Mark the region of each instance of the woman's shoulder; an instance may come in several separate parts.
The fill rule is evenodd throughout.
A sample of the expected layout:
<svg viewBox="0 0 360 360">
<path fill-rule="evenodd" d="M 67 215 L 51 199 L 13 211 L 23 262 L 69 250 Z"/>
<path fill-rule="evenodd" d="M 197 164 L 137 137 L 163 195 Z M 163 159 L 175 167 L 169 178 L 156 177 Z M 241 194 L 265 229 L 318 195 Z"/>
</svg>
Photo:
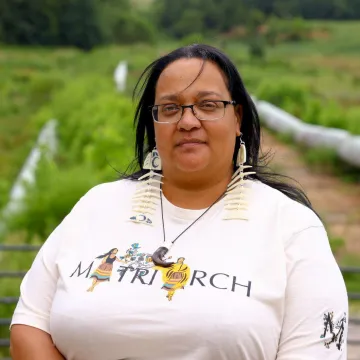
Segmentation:
<svg viewBox="0 0 360 360">
<path fill-rule="evenodd" d="M 103 198 L 104 196 L 107 197 L 122 195 L 128 194 L 135 190 L 136 185 L 136 181 L 132 180 L 124 179 L 120 179 L 122 180 L 118 180 L 110 182 L 101 183 L 91 188 L 84 196 L 89 198 L 94 197 L 99 197 Z"/>
<path fill-rule="evenodd" d="M 259 181 L 255 181 L 253 184 L 255 203 L 270 212 L 275 213 L 281 223 L 295 229 L 294 231 L 305 229 L 307 227 L 322 227 L 323 223 L 319 218 L 315 211 L 303 204 L 297 201 L 292 199 L 281 191 Z"/>
<path fill-rule="evenodd" d="M 102 183 L 97 185 L 93 187 L 88 191 L 84 194 L 74 207 L 72 212 L 78 212 L 81 210 L 85 210 L 88 212 L 95 208 L 97 213 L 103 209 L 108 209 L 115 205 L 124 204 L 131 200 L 131 196 L 136 189 L 136 181 L 122 179 L 111 182 Z"/>
</svg>

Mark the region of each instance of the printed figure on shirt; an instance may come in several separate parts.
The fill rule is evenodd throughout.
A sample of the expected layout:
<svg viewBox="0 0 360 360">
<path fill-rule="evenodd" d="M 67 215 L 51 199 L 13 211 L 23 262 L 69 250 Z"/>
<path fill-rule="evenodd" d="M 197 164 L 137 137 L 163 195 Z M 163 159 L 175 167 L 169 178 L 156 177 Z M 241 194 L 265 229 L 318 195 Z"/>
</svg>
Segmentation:
<svg viewBox="0 0 360 360">
<path fill-rule="evenodd" d="M 341 351 L 343 343 L 344 343 L 344 336 L 346 320 L 346 313 L 344 313 L 341 319 L 334 326 L 333 317 L 334 319 L 334 314 L 333 312 L 329 312 L 324 314 L 323 318 L 324 322 L 324 331 L 320 338 L 326 338 L 326 336 L 328 332 L 331 334 L 331 338 L 328 340 L 324 342 L 325 347 L 329 349 L 332 343 L 335 343 L 338 350 Z"/>
<path fill-rule="evenodd" d="M 91 275 L 90 278 L 94 278 L 92 284 L 88 290 L 86 291 L 91 292 L 92 292 L 97 285 L 102 282 L 109 281 L 112 274 L 113 266 L 113 264 L 115 261 L 123 263 L 123 261 L 119 259 L 116 255 L 118 251 L 118 249 L 117 248 L 113 248 L 108 252 L 104 254 L 97 257 L 95 258 L 98 259 L 102 259 L 101 263 Z"/>
<path fill-rule="evenodd" d="M 127 249 L 125 255 L 119 257 L 121 261 L 122 259 L 125 264 L 127 264 L 135 260 L 138 255 L 138 251 L 140 248 L 139 243 L 133 243 L 130 248 Z"/>
<path fill-rule="evenodd" d="M 159 266 L 152 267 L 162 272 L 162 279 L 164 283 L 162 288 L 168 292 L 167 297 L 170 302 L 173 297 L 176 290 L 180 289 L 184 289 L 190 277 L 190 269 L 188 265 L 184 264 L 185 258 L 181 257 L 171 266 L 166 268 Z"/>
<path fill-rule="evenodd" d="M 137 251 L 141 248 L 140 247 L 139 243 L 133 243 L 130 248 L 126 250 L 126 254 L 123 256 L 118 257 L 129 267 L 129 269 L 132 271 L 139 268 L 145 269 L 152 268 L 154 265 L 152 261 L 152 254 L 144 253 L 140 253 Z"/>
<path fill-rule="evenodd" d="M 133 271 L 140 268 L 143 269 L 149 269 L 151 268 L 155 265 L 153 264 L 151 254 L 144 253 L 140 253 L 137 251 L 141 248 L 140 247 L 139 243 L 134 243 L 133 245 L 132 243 L 130 248 L 126 250 L 126 254 L 123 256 L 119 256 L 120 261 L 121 260 L 129 267 L 130 271 Z M 146 274 L 146 271 L 142 272 L 140 272 L 140 275 Z M 119 272 L 123 271 L 120 268 Z"/>
</svg>

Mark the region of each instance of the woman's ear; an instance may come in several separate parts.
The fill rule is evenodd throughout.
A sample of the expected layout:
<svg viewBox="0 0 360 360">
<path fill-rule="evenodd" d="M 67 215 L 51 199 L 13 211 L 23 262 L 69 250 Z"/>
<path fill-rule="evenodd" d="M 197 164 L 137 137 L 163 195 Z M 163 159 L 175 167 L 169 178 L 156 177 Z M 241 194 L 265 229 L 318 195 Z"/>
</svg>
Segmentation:
<svg viewBox="0 0 360 360">
<path fill-rule="evenodd" d="M 237 119 L 236 128 L 236 135 L 239 136 L 241 135 L 241 127 L 243 115 L 243 110 L 242 105 L 236 105 L 235 109 L 236 121 Z"/>
</svg>

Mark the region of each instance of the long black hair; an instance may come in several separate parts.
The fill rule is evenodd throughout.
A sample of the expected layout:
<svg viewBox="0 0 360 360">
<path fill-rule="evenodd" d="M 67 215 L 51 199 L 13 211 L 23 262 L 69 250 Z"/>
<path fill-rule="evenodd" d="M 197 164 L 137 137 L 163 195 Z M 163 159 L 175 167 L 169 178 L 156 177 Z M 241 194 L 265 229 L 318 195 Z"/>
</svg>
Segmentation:
<svg viewBox="0 0 360 360">
<path fill-rule="evenodd" d="M 106 256 L 110 256 L 114 250 L 119 250 L 116 248 L 112 248 L 110 251 L 104 254 L 97 257 L 96 258 L 96 259 L 100 259 L 106 257 Z"/>
<path fill-rule="evenodd" d="M 188 46 L 181 47 L 159 58 L 148 65 L 141 75 L 135 87 L 133 94 L 133 99 L 139 98 L 135 114 L 134 124 L 136 128 L 135 159 L 135 165 L 138 170 L 122 177 L 132 180 L 138 179 L 144 172 L 143 167 L 144 155 L 155 147 L 155 136 L 154 125 L 150 109 L 155 100 L 155 91 L 158 80 L 162 72 L 170 63 L 183 58 L 195 58 L 214 62 L 226 76 L 228 89 L 232 99 L 242 106 L 242 117 L 241 128 L 242 138 L 246 145 L 247 153 L 247 164 L 252 166 L 256 174 L 252 178 L 258 180 L 267 185 L 282 192 L 290 198 L 312 209 L 312 205 L 304 192 L 299 188 L 284 181 L 286 179 L 291 179 L 286 176 L 272 172 L 267 165 L 269 157 L 269 153 L 260 158 L 260 145 L 261 141 L 260 122 L 256 107 L 246 89 L 239 73 L 232 61 L 220 50 L 212 46 L 201 44 L 196 44 Z M 240 137 L 237 136 L 234 151 L 233 157 L 234 171 L 236 168 L 236 158 L 240 145 Z"/>
</svg>

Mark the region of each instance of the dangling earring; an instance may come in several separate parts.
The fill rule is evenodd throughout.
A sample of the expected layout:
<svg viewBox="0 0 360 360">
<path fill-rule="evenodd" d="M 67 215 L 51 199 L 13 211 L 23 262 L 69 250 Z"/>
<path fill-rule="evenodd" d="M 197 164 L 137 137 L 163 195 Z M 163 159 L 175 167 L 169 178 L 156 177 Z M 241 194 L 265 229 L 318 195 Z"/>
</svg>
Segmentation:
<svg viewBox="0 0 360 360">
<path fill-rule="evenodd" d="M 143 169 L 154 171 L 157 170 L 159 171 L 162 170 L 162 166 L 161 159 L 157 150 L 156 147 L 147 155 L 143 165 Z"/>
<path fill-rule="evenodd" d="M 245 164 L 247 160 L 247 155 L 245 143 L 242 139 L 242 134 L 240 137 L 240 147 L 238 151 L 236 165 L 238 167 Z"/>
<path fill-rule="evenodd" d="M 251 188 L 244 186 L 251 181 L 244 178 L 250 175 L 256 174 L 256 172 L 244 172 L 244 170 L 253 167 L 249 165 L 245 165 L 247 158 L 247 154 L 245 142 L 242 139 L 242 133 L 240 136 L 240 148 L 239 148 L 236 160 L 236 165 L 238 168 L 233 175 L 230 183 L 227 188 L 225 199 L 225 207 L 226 213 L 223 219 L 228 220 L 238 219 L 239 220 L 248 220 L 248 214 L 247 214 L 249 202 L 249 193 Z"/>
<path fill-rule="evenodd" d="M 133 205 L 132 210 L 135 214 L 130 217 L 130 220 L 135 223 L 143 223 L 149 225 L 153 224 L 152 216 L 155 212 L 160 198 L 161 186 L 162 182 L 161 179 L 164 175 L 154 172 L 162 169 L 161 159 L 156 148 L 154 148 L 147 156 L 144 162 L 143 169 L 151 170 L 138 179 L 139 183 L 132 199 Z"/>
</svg>

